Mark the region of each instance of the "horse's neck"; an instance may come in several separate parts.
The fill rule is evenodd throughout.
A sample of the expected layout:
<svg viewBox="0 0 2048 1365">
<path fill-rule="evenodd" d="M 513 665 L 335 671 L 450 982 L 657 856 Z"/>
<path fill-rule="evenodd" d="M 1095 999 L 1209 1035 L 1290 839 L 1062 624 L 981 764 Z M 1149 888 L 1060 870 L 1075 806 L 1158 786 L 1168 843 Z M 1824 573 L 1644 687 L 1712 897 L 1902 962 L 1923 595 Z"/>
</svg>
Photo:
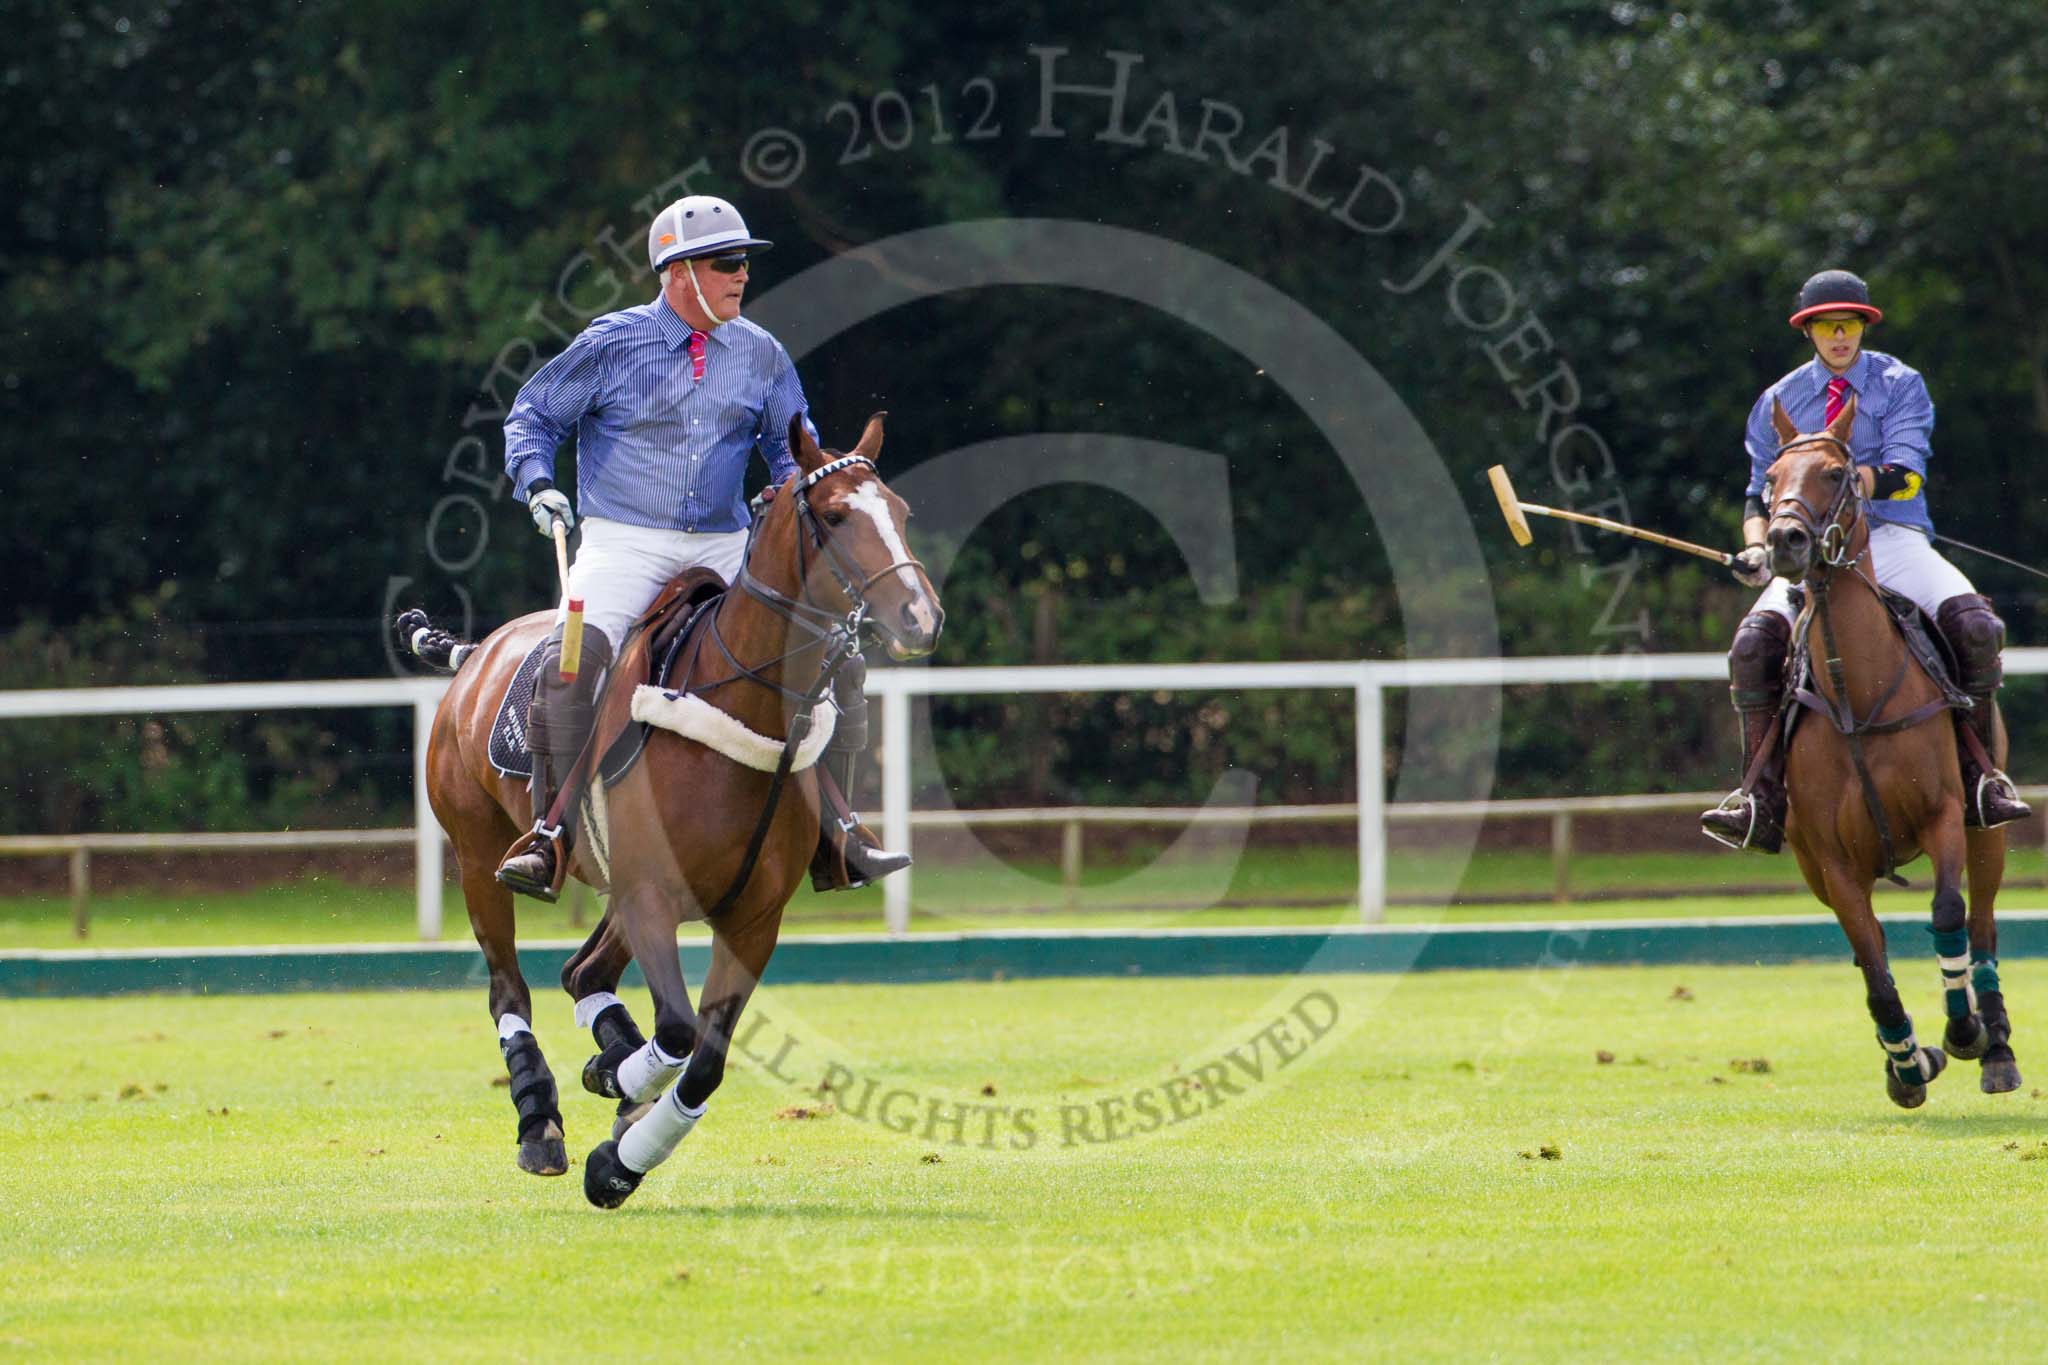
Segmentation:
<svg viewBox="0 0 2048 1365">
<path fill-rule="evenodd" d="M 697 633 L 685 674 L 686 686 L 696 688 L 726 678 L 733 679 L 700 694 L 703 699 L 760 734 L 785 735 L 787 719 L 794 706 L 776 687 L 807 693 L 815 686 L 824 649 L 804 630 L 736 583 L 724 594 L 707 629 Z M 751 548 L 744 572 L 764 587 L 790 598 L 800 598 L 794 540 L 781 534 L 770 536 L 764 529 Z M 762 681 L 736 676 L 725 651 Z M 726 647 L 724 652 L 711 639 L 713 630 Z"/>
<path fill-rule="evenodd" d="M 1859 574 L 1849 570 L 1835 570 L 1830 573 L 1824 598 L 1817 595 L 1808 640 L 1813 660 L 1816 686 L 1831 699 L 1836 693 L 1827 663 L 1829 628 L 1842 662 L 1844 680 L 1852 709 L 1859 718 L 1868 719 L 1902 670 L 1910 667 L 1905 645 L 1876 589 Z M 1918 701 L 1916 680 L 1909 676 L 1885 704 L 1888 714 L 1900 709 L 1899 702 Z M 1830 627 L 1822 626 L 1819 603 L 1825 601 Z"/>
</svg>

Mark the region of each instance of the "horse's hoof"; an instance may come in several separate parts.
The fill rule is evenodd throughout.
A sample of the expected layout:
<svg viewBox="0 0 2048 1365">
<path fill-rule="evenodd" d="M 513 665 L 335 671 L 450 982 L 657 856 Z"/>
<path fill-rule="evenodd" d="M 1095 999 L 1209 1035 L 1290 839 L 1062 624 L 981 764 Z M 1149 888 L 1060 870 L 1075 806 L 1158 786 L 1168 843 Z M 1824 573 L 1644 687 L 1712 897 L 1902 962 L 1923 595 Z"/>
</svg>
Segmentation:
<svg viewBox="0 0 2048 1365">
<path fill-rule="evenodd" d="M 1887 1093 L 1890 1099 L 1902 1109 L 1915 1109 L 1925 1104 L 1927 1084 L 1940 1075 L 1947 1063 L 1947 1058 L 1940 1050 L 1923 1047 L 1919 1051 L 1919 1063 L 1925 1079 L 1922 1083 L 1909 1085 L 1902 1081 L 1895 1070 L 1887 1063 L 1885 1070 Z"/>
<path fill-rule="evenodd" d="M 614 1141 L 622 1139 L 628 1129 L 653 1108 L 654 1101 L 636 1102 L 621 1099 L 615 1120 L 612 1135 Z"/>
<path fill-rule="evenodd" d="M 637 1049 L 621 1044 L 616 1044 L 590 1057 L 583 1066 L 581 1077 L 582 1085 L 588 1093 L 609 1099 L 622 1099 L 617 1077 L 618 1067 Z"/>
<path fill-rule="evenodd" d="M 2009 1055 L 1983 1061 L 1980 1067 L 1980 1088 L 1983 1093 L 1990 1094 L 2008 1093 L 2020 1089 L 2021 1076 L 2015 1060 Z"/>
<path fill-rule="evenodd" d="M 520 1141 L 518 1159 L 519 1168 L 531 1174 L 550 1177 L 564 1175 L 567 1170 L 567 1157 L 563 1131 L 557 1124 L 550 1121 L 540 1133 Z"/>
<path fill-rule="evenodd" d="M 1982 1058 L 1989 1046 L 1989 1035 L 1979 1016 L 1973 1014 L 1961 1019 L 1950 1019 L 1943 1040 L 1943 1049 L 1949 1057 L 1959 1060 L 1972 1060 Z"/>
<path fill-rule="evenodd" d="M 636 1190 L 644 1177 L 624 1165 L 618 1154 L 618 1143 L 614 1140 L 601 1143 L 586 1157 L 584 1182 L 586 1197 L 594 1207 L 608 1209 L 618 1208 Z"/>
</svg>

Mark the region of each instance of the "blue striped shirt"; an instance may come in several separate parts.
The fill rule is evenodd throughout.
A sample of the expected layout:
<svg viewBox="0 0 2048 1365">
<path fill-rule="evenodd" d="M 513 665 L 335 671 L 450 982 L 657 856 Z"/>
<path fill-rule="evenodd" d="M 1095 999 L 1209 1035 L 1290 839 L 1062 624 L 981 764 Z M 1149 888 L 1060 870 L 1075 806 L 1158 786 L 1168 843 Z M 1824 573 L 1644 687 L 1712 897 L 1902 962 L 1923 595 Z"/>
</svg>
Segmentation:
<svg viewBox="0 0 2048 1365">
<path fill-rule="evenodd" d="M 1895 464 L 1926 477 L 1935 412 L 1920 372 L 1887 354 L 1863 349 L 1845 374 L 1858 403 L 1849 442 L 1856 465 Z M 1748 420 L 1745 443 L 1751 472 L 1746 495 L 1758 496 L 1779 445 L 1772 419 L 1772 399 L 1781 401 L 1798 432 L 1811 433 L 1825 429 L 1826 388 L 1832 375 L 1817 357 L 1781 378 L 1759 397 Z M 1874 521 L 1906 525 L 1930 534 L 1934 531 L 1923 488 L 1910 499 L 1873 501 L 1869 510 Z"/>
<path fill-rule="evenodd" d="M 599 317 L 522 386 L 505 422 L 506 471 L 522 501 L 536 478 L 553 478 L 556 450 L 573 429 L 577 437 L 577 501 L 579 513 L 647 527 L 698 532 L 743 530 L 749 523 L 742 482 L 751 453 L 758 445 L 777 484 L 797 468 L 788 447 L 788 423 L 807 408 L 795 365 L 782 345 L 750 320 L 738 318 L 707 333 L 705 378 L 694 382 L 687 345 L 692 329 L 659 296 L 650 303 Z"/>
</svg>

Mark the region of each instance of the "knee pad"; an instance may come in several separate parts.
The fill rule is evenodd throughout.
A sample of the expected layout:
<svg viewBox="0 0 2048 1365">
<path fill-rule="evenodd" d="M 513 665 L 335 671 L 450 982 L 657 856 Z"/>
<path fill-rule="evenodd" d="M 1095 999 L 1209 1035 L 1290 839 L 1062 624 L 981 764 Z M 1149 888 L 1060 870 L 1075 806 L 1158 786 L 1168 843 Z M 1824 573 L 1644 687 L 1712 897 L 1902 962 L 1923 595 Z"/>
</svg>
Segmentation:
<svg viewBox="0 0 2048 1365">
<path fill-rule="evenodd" d="M 1790 625 L 1773 611 L 1748 614 L 1741 622 L 1728 656 L 1732 694 L 1738 709 L 1763 709 L 1775 704 L 1784 675 L 1786 654 L 1791 634 Z"/>
<path fill-rule="evenodd" d="M 1944 601 L 1938 609 L 1935 622 L 1955 653 L 1961 677 L 1958 683 L 1973 696 L 1989 696 L 2002 682 L 2002 651 L 2005 635 L 2004 623 L 1996 614 L 1989 599 L 1979 594 L 1962 594 Z"/>
</svg>

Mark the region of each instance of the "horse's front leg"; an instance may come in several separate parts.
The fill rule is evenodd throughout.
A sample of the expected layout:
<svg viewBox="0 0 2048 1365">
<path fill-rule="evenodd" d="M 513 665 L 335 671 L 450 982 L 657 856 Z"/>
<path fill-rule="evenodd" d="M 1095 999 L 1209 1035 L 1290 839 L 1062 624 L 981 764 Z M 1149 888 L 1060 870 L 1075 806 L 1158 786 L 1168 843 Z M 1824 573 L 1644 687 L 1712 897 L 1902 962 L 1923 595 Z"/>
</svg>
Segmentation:
<svg viewBox="0 0 2048 1365">
<path fill-rule="evenodd" d="M 724 932 L 715 932 L 710 965 L 701 995 L 695 1042 L 679 1082 L 616 1142 L 601 1144 L 586 1159 L 585 1190 L 591 1202 L 601 1207 L 618 1207 L 638 1186 L 645 1174 L 667 1159 L 702 1118 L 709 1099 L 722 1080 L 726 1058 L 742 1011 L 773 948 L 780 916 L 769 915 L 756 920 L 757 926 L 730 939 Z M 644 955 L 640 959 L 653 987 L 655 976 Z"/>
<path fill-rule="evenodd" d="M 2011 1029 L 1999 980 L 1994 906 L 2005 866 L 2006 830 L 1998 829 L 1967 831 L 1968 885 L 1968 932 L 1970 963 L 1970 980 L 1985 1035 L 1980 1064 L 1980 1089 L 1985 1093 L 2006 1093 L 2019 1089 L 2022 1078 L 2009 1042 Z"/>
<path fill-rule="evenodd" d="M 1972 978 L 1967 913 L 1961 885 L 1966 849 L 1960 808 L 1951 804 L 1920 836 L 1933 868 L 1935 882 L 1930 926 L 1941 975 L 1946 1022 L 1942 1049 L 1957 1060 L 1981 1058 L 1988 1045 L 1988 1033 L 1981 1018 Z"/>
<path fill-rule="evenodd" d="M 580 1078 L 589 1093 L 618 1101 L 612 1136 L 619 1137 L 632 1122 L 646 1112 L 647 1103 L 620 1085 L 619 1070 L 638 1054 L 646 1054 L 649 1044 L 616 991 L 632 954 L 609 903 L 606 912 L 585 942 L 563 966 L 562 987 L 572 998 L 577 1026 L 590 1029 L 598 1051 L 585 1062 Z"/>
<path fill-rule="evenodd" d="M 1842 863 L 1831 863 L 1826 872 L 1827 897 L 1851 945 L 1866 984 L 1866 1002 L 1886 1056 L 1886 1086 L 1889 1097 L 1902 1108 L 1916 1108 L 1925 1102 L 1926 1086 L 1946 1065 L 1946 1056 L 1939 1050 L 1919 1046 L 1910 1017 L 1903 1005 L 1888 967 L 1884 932 L 1872 909 L 1869 885 L 1857 879 Z"/>
</svg>

